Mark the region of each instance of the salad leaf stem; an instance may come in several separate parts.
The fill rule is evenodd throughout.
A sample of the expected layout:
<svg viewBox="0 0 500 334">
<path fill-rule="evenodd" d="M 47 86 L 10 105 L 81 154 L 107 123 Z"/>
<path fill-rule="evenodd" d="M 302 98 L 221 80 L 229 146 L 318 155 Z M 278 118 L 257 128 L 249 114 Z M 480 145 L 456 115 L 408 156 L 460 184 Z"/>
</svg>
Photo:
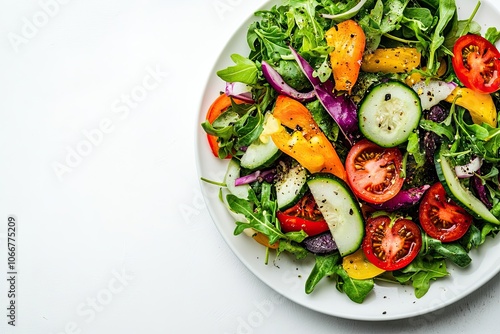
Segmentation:
<svg viewBox="0 0 500 334">
<path fill-rule="evenodd" d="M 222 187 L 226 187 L 227 186 L 226 183 L 222 182 L 220 182 L 214 181 L 203 177 L 199 178 L 204 182 L 214 185 Z"/>
<path fill-rule="evenodd" d="M 383 36 L 393 40 L 396 41 L 406 44 L 415 44 L 420 42 L 417 40 L 410 40 L 401 38 L 388 33 L 385 33 Z"/>
<path fill-rule="evenodd" d="M 482 2 L 478 1 L 473 11 L 466 22 L 462 29 L 462 30 L 458 36 L 458 37 L 462 36 L 467 33 L 472 22 L 478 10 L 481 5 L 481 3 Z"/>
</svg>

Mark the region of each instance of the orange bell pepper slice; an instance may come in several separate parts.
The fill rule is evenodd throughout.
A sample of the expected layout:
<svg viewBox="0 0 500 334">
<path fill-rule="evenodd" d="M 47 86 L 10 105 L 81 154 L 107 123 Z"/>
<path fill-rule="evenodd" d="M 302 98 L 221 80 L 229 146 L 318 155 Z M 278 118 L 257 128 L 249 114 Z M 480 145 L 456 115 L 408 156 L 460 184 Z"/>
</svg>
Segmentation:
<svg viewBox="0 0 500 334">
<path fill-rule="evenodd" d="M 346 20 L 334 26 L 327 31 L 325 37 L 328 45 L 334 47 L 333 51 L 330 54 L 330 59 L 336 90 L 346 91 L 350 94 L 352 88 L 357 81 L 361 65 L 361 62 L 366 43 L 366 37 L 362 28 L 354 20 Z"/>
<path fill-rule="evenodd" d="M 296 160 L 311 173 L 322 172 L 326 172 L 331 173 L 346 181 L 346 174 L 345 169 L 335 149 L 314 120 L 309 110 L 301 103 L 287 96 L 281 95 L 277 99 L 273 111 L 273 116 L 281 122 L 280 130 L 271 134 L 271 138 L 279 149 Z M 291 134 L 284 127 L 294 130 Z"/>
<path fill-rule="evenodd" d="M 220 94 L 214 101 L 209 108 L 206 114 L 206 120 L 211 124 L 224 112 L 231 106 L 231 98 L 224 94 Z M 218 137 L 213 135 L 207 134 L 207 139 L 212 152 L 216 158 L 218 156 L 219 146 L 218 141 Z M 243 101 L 233 98 L 233 101 L 238 104 L 244 103 Z M 230 158 L 229 154 L 226 158 L 226 159 Z"/>
</svg>

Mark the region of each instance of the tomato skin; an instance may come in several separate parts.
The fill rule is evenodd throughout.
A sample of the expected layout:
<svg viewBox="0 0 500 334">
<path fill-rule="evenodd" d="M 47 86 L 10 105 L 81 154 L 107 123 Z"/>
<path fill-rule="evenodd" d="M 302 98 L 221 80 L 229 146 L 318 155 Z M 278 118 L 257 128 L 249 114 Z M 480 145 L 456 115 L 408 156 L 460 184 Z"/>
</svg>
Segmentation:
<svg viewBox="0 0 500 334">
<path fill-rule="evenodd" d="M 388 216 L 376 216 L 378 217 L 368 219 L 366 225 L 366 234 L 362 244 L 362 249 L 367 259 L 378 268 L 389 271 L 398 270 L 408 265 L 419 254 L 422 244 L 422 238 L 420 230 L 417 224 L 410 220 L 402 218 L 397 219 L 394 223 Z"/>
<path fill-rule="evenodd" d="M 315 200 L 309 192 L 293 206 L 285 211 L 277 211 L 276 216 L 284 233 L 290 232 L 294 232 L 302 230 L 309 236 L 314 236 L 329 230 L 329 228 L 321 213 L 317 207 Z"/>
<path fill-rule="evenodd" d="M 401 173 L 403 157 L 399 149 L 395 148 L 383 148 L 365 138 L 354 145 L 349 152 L 346 159 L 346 171 L 348 182 L 355 195 L 360 199 L 370 203 L 377 204 L 385 202 L 395 196 L 402 188 L 405 179 L 400 176 Z"/>
<path fill-rule="evenodd" d="M 494 45 L 484 38 L 478 35 L 468 34 L 459 38 L 454 45 L 452 63 L 454 70 L 459 80 L 467 87 L 480 93 L 487 94 L 497 91 L 500 87 L 500 53 Z"/>
<path fill-rule="evenodd" d="M 443 242 L 450 242 L 458 240 L 467 232 L 473 221 L 473 217 L 463 208 L 459 206 L 449 198 L 442 184 L 438 182 L 429 188 L 422 198 L 419 209 L 419 218 L 420 224 L 424 231 L 430 236 Z"/>
</svg>

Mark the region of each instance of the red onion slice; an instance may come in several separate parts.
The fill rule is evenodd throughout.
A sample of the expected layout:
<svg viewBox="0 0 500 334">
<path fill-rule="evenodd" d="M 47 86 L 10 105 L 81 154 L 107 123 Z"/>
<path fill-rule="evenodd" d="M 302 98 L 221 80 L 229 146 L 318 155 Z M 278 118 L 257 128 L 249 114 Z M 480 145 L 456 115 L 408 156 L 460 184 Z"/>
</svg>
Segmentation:
<svg viewBox="0 0 500 334">
<path fill-rule="evenodd" d="M 468 178 L 473 176 L 475 172 L 476 172 L 481 168 L 483 160 L 478 157 L 476 157 L 473 159 L 467 164 L 459 166 L 455 166 L 455 171 L 458 178 Z"/>
<path fill-rule="evenodd" d="M 303 93 L 298 91 L 286 83 L 278 72 L 270 65 L 266 62 L 262 60 L 262 71 L 265 78 L 274 89 L 279 93 L 295 99 L 301 102 L 307 102 L 312 100 L 316 98 L 315 91 L 313 90 L 309 92 Z"/>
<path fill-rule="evenodd" d="M 226 82 L 225 91 L 225 93 L 227 96 L 235 98 L 245 102 L 246 103 L 254 103 L 253 96 L 252 98 L 251 86 L 238 82 Z"/>
</svg>

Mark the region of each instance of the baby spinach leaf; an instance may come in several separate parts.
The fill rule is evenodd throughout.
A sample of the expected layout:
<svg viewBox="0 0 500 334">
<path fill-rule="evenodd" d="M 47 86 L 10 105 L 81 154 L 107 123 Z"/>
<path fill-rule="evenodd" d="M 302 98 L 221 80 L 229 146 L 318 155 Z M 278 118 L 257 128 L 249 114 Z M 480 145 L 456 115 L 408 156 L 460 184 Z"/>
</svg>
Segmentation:
<svg viewBox="0 0 500 334">
<path fill-rule="evenodd" d="M 359 304 L 363 302 L 369 293 L 373 290 L 374 286 L 374 279 L 366 279 L 360 280 L 351 278 L 343 268 L 342 265 L 338 265 L 335 270 L 335 272 L 338 276 L 337 281 L 337 289 L 342 292 L 343 292 L 353 301 Z"/>
<path fill-rule="evenodd" d="M 444 243 L 427 235 L 428 234 L 422 233 L 423 241 L 423 246 L 422 255 L 428 254 L 433 255 L 437 254 L 461 267 L 465 267 L 469 265 L 472 260 L 465 249 L 457 242 L 449 243 Z"/>
<path fill-rule="evenodd" d="M 470 251 L 471 249 L 479 247 L 481 244 L 481 231 L 475 225 L 471 225 L 469 229 L 466 233 L 459 241 L 466 251 Z"/>
<path fill-rule="evenodd" d="M 495 44 L 499 39 L 500 41 L 500 31 L 495 27 L 489 27 L 486 32 L 484 37 L 493 44 Z"/>
<path fill-rule="evenodd" d="M 240 118 L 234 125 L 234 129 L 237 136 L 237 144 L 236 144 L 238 148 L 248 146 L 257 139 L 262 132 L 263 128 L 263 123 L 264 117 L 261 112 L 257 112 L 255 116 L 248 114 L 244 117 Z"/>
</svg>

